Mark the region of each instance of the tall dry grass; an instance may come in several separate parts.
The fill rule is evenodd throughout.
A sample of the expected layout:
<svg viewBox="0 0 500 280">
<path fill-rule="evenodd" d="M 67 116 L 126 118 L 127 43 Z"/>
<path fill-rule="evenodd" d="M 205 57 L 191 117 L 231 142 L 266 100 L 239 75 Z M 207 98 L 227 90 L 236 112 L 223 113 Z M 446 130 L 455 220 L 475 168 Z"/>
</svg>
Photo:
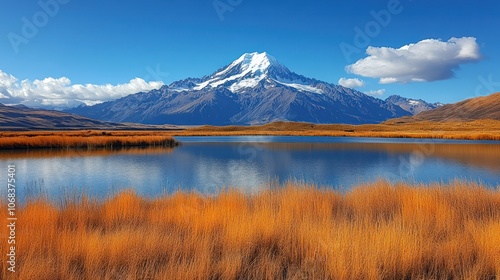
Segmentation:
<svg viewBox="0 0 500 280">
<path fill-rule="evenodd" d="M 173 147 L 179 144 L 171 136 L 157 135 L 116 135 L 106 132 L 102 132 L 96 135 L 94 133 L 88 134 L 83 133 L 77 134 L 54 133 L 50 134 L 21 134 L 3 135 L 0 139 L 0 149 L 34 149 L 41 148 L 64 149 L 69 149 L 73 148 L 80 149 L 97 149 L 106 148 L 111 149 L 129 147 Z"/>
<path fill-rule="evenodd" d="M 18 271 L 14 274 L 7 272 L 5 261 L 0 262 L 3 279 L 492 279 L 500 277 L 500 192 L 471 183 L 457 182 L 447 185 L 413 186 L 405 184 L 394 185 L 381 181 L 371 185 L 364 185 L 344 194 L 311 186 L 290 183 L 282 188 L 248 195 L 230 189 L 212 198 L 192 193 L 179 193 L 151 200 L 139 197 L 133 191 L 125 191 L 103 202 L 97 202 L 86 198 L 66 201 L 64 205 L 56 206 L 42 199 L 30 202 L 19 212 L 17 234 Z M 6 252 L 6 240 L 0 242 L 1 251 Z M 5 215 L 6 206 L 2 203 L 0 210 Z M 3 237 L 7 228 L 1 227 Z"/>
</svg>

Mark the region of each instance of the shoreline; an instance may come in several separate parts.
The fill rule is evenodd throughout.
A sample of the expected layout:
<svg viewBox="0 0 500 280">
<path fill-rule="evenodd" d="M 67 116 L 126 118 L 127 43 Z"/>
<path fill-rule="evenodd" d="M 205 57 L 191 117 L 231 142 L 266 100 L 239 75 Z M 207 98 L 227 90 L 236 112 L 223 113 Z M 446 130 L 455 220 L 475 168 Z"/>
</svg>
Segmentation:
<svg viewBox="0 0 500 280">
<path fill-rule="evenodd" d="M 203 126 L 188 128 L 181 130 L 108 130 L 30 131 L 25 132 L 13 131 L 0 131 L 0 150 L 11 149 L 62 148 L 109 148 L 116 147 L 159 146 L 174 147 L 179 144 L 173 137 L 180 136 L 316 136 L 339 137 L 404 138 L 420 139 L 485 140 L 500 141 L 500 121 L 492 120 L 480 120 L 468 122 L 422 122 L 412 123 L 388 122 L 380 124 L 351 125 L 337 124 L 319 124 L 288 122 L 276 122 L 263 125 L 249 126 Z"/>
</svg>

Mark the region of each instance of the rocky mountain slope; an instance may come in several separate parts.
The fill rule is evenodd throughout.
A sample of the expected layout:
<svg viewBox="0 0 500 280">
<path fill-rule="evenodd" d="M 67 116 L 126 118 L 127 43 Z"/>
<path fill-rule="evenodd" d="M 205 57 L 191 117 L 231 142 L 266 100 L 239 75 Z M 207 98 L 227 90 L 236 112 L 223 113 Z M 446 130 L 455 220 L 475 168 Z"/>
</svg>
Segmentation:
<svg viewBox="0 0 500 280">
<path fill-rule="evenodd" d="M 402 97 L 398 95 L 392 95 L 385 99 L 385 101 L 399 106 L 406 111 L 410 112 L 412 115 L 416 115 L 422 112 L 438 108 L 444 105 L 445 104 L 439 103 L 429 103 L 423 100 L 419 99 L 413 99 Z"/>
</svg>

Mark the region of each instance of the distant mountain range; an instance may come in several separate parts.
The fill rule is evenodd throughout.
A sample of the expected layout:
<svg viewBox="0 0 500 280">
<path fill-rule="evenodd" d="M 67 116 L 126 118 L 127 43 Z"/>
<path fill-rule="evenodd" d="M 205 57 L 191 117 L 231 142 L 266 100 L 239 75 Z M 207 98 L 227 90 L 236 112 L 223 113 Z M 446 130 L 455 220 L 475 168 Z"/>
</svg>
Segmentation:
<svg viewBox="0 0 500 280">
<path fill-rule="evenodd" d="M 444 105 L 443 103 L 429 103 L 423 100 L 419 99 L 415 99 L 405 98 L 398 95 L 392 95 L 385 99 L 385 101 L 399 106 L 404 110 L 412 114 L 412 115 L 416 115 L 422 112 L 438 108 Z"/>
<path fill-rule="evenodd" d="M 58 129 L 160 129 L 174 129 L 179 127 L 167 126 L 150 126 L 138 124 L 122 123 L 114 123 L 95 120 L 66 113 L 55 111 L 36 109 L 32 109 L 22 105 L 11 106 L 7 106 L 0 104 L 0 130 L 35 130 Z M 415 116 L 408 116 L 388 120 L 387 123 L 402 123 L 424 121 L 446 122 L 449 121 L 469 121 L 485 119 L 491 119 L 500 121 L 500 93 L 496 93 L 488 96 L 474 98 L 453 104 L 439 106 L 438 108 L 431 110 L 422 112 Z M 400 98 L 392 97 L 388 99 L 393 101 Z"/>
<path fill-rule="evenodd" d="M 236 124 L 240 125 L 268 123 L 275 121 L 296 121 L 318 123 L 343 123 L 350 124 L 379 123 L 388 119 L 411 115 L 411 111 L 405 110 L 395 103 L 378 99 L 355 90 L 305 77 L 291 71 L 267 53 L 247 53 L 228 65 L 203 78 L 190 78 L 172 83 L 157 90 L 130 95 L 116 100 L 92 106 L 82 106 L 68 110 L 68 112 L 100 120 L 115 122 L 132 122 L 145 124 L 214 125 L 223 125 Z"/>
<path fill-rule="evenodd" d="M 34 109 L 22 105 L 10 106 L 6 106 L 0 103 L 0 130 L 35 130 L 58 129 L 147 129 L 148 127 L 142 125 L 132 124 L 126 124 L 105 122 L 74 115 L 57 111 Z"/>
</svg>

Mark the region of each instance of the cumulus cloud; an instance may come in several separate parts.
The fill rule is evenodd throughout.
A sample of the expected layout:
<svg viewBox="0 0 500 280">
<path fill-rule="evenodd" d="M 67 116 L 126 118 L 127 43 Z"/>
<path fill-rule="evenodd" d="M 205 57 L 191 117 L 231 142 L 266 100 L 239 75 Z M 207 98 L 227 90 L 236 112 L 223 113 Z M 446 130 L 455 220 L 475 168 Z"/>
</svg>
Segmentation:
<svg viewBox="0 0 500 280">
<path fill-rule="evenodd" d="M 385 94 L 385 89 L 381 89 L 377 90 L 373 90 L 366 92 L 365 93 L 365 94 L 373 96 L 380 96 L 384 94 Z"/>
<path fill-rule="evenodd" d="M 100 103 L 107 101 L 116 99 L 127 95 L 143 91 L 147 91 L 160 88 L 164 82 L 147 82 L 140 78 L 135 78 L 124 84 L 113 85 L 109 84 L 102 85 L 88 84 L 72 84 L 71 80 L 66 77 L 56 78 L 49 77 L 42 80 L 37 79 L 33 81 L 25 80 L 20 81 L 15 77 L 0 70 L 0 102 L 10 104 L 22 104 L 35 107 L 70 107 L 77 106 L 83 103 L 89 105 Z"/>
<path fill-rule="evenodd" d="M 368 47 L 366 52 L 369 56 L 362 59 L 353 64 L 346 66 L 346 71 L 355 74 L 366 77 L 377 78 L 381 84 L 395 83 L 426 82 L 449 79 L 454 76 L 454 71 L 458 69 L 461 64 L 476 62 L 481 59 L 480 49 L 474 37 L 468 37 L 456 38 L 454 37 L 445 42 L 441 40 L 433 39 L 427 39 L 416 43 L 403 46 L 398 49 L 387 47 Z"/>
<path fill-rule="evenodd" d="M 338 82 L 338 84 L 344 87 L 351 88 L 355 88 L 362 87 L 365 85 L 364 81 L 361 80 L 357 78 L 340 78 Z"/>
</svg>

